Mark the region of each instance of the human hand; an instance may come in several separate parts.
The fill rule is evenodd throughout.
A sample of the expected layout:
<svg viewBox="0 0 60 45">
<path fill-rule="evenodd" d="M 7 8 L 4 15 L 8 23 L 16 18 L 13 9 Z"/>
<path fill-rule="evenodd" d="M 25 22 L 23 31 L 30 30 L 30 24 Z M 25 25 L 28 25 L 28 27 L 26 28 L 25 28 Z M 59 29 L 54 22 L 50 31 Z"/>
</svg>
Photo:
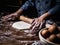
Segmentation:
<svg viewBox="0 0 60 45">
<path fill-rule="evenodd" d="M 9 20 L 13 20 L 17 17 L 17 13 L 13 13 L 2 17 L 2 19 L 1 20 L 5 21 Z"/>
<path fill-rule="evenodd" d="M 39 18 L 35 18 L 32 23 L 31 29 L 31 33 L 35 33 L 39 31 L 41 29 L 45 22 L 40 16 Z"/>
<path fill-rule="evenodd" d="M 32 33 L 35 32 L 37 31 L 35 30 L 40 30 L 43 25 L 44 27 L 45 19 L 50 16 L 50 13 L 48 12 L 46 13 L 45 13 L 39 17 L 33 20 L 31 28 L 32 29 Z"/>
</svg>

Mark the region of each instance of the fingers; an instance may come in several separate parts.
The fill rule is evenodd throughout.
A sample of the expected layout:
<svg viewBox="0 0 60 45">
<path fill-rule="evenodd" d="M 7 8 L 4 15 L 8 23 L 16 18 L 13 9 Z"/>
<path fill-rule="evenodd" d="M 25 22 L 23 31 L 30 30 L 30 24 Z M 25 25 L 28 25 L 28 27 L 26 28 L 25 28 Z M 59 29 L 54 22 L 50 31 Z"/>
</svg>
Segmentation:
<svg viewBox="0 0 60 45">
<path fill-rule="evenodd" d="M 41 23 L 37 23 L 39 24 L 35 24 L 32 28 L 33 31 L 35 28 L 38 29 Z"/>
<path fill-rule="evenodd" d="M 40 22 L 37 26 L 36 24 L 32 27 L 31 31 L 32 29 L 32 33 L 37 33 L 39 30 Z"/>
<path fill-rule="evenodd" d="M 7 20 L 9 18 L 6 16 L 4 16 L 0 19 L 3 21 Z"/>
<path fill-rule="evenodd" d="M 39 31 L 43 26 L 44 28 L 45 21 L 40 21 L 42 22 L 34 22 L 34 24 L 31 29 L 33 33 L 35 33 Z"/>
<path fill-rule="evenodd" d="M 35 20 L 34 18 L 32 22 L 31 23 L 32 25 Z"/>
<path fill-rule="evenodd" d="M 15 15 L 11 14 L 9 15 L 3 16 L 2 19 L 3 21 L 14 20 L 15 19 Z"/>
<path fill-rule="evenodd" d="M 33 29 L 37 27 L 38 27 L 39 24 L 37 18 L 35 18 L 32 22 L 32 26 L 29 28 Z"/>
<path fill-rule="evenodd" d="M 40 30 L 42 28 L 45 27 L 45 21 L 46 20 L 42 21 L 39 27 Z"/>
<path fill-rule="evenodd" d="M 32 29 L 32 28 L 35 24 L 35 19 L 32 20 L 34 21 L 32 21 L 30 29 Z"/>
<path fill-rule="evenodd" d="M 38 23 L 34 25 L 31 30 L 33 31 L 37 31 L 39 29 L 40 23 Z"/>
</svg>

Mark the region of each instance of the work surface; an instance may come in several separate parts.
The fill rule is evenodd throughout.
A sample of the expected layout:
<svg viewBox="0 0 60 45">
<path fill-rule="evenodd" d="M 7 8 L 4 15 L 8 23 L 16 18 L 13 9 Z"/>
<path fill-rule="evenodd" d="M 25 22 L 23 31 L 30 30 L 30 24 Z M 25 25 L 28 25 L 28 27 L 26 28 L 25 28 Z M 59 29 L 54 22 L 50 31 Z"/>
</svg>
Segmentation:
<svg viewBox="0 0 60 45">
<path fill-rule="evenodd" d="M 1 22 L 0 20 L 0 45 L 30 45 L 35 42 L 39 41 L 38 35 L 37 37 L 35 34 L 26 33 L 25 31 L 27 30 L 19 30 L 12 28 L 13 21 L 12 23 L 12 21 L 8 22 Z M 28 31 L 29 31 L 29 30 L 28 29 Z"/>
</svg>

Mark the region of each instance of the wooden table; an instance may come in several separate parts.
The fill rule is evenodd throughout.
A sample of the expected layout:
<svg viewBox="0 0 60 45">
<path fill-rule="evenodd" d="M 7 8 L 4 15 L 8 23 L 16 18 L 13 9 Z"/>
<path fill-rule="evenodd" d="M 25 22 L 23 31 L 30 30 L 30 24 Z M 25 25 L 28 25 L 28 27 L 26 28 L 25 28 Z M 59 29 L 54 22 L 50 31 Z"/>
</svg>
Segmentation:
<svg viewBox="0 0 60 45">
<path fill-rule="evenodd" d="M 30 45 L 35 42 L 38 41 L 39 41 L 38 35 L 37 37 L 35 34 L 26 33 L 25 31 L 27 30 L 18 30 L 11 27 L 13 23 L 12 21 L 8 22 L 3 22 L 1 23 L 0 21 L 0 45 Z"/>
</svg>

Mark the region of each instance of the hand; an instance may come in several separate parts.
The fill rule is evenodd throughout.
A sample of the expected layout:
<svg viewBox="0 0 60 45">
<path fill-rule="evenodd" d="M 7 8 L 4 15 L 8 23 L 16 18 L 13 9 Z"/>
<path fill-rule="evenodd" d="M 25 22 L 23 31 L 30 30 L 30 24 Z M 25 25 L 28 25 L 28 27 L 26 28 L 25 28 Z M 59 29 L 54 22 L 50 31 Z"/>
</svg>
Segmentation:
<svg viewBox="0 0 60 45">
<path fill-rule="evenodd" d="M 17 17 L 17 13 L 13 13 L 2 17 L 2 20 L 6 21 L 9 20 L 13 20 Z"/>
<path fill-rule="evenodd" d="M 45 21 L 45 19 L 50 16 L 50 13 L 48 12 L 46 13 L 45 13 L 39 17 L 33 20 L 31 28 L 32 29 L 32 33 L 34 33 L 35 32 L 36 34 L 36 30 L 40 30 L 43 25 L 44 27 Z"/>
<path fill-rule="evenodd" d="M 35 18 L 32 23 L 31 29 L 32 31 L 30 32 L 35 33 L 40 29 L 41 29 L 41 28 L 45 21 L 44 22 L 42 17 L 38 17 L 40 18 Z"/>
</svg>

